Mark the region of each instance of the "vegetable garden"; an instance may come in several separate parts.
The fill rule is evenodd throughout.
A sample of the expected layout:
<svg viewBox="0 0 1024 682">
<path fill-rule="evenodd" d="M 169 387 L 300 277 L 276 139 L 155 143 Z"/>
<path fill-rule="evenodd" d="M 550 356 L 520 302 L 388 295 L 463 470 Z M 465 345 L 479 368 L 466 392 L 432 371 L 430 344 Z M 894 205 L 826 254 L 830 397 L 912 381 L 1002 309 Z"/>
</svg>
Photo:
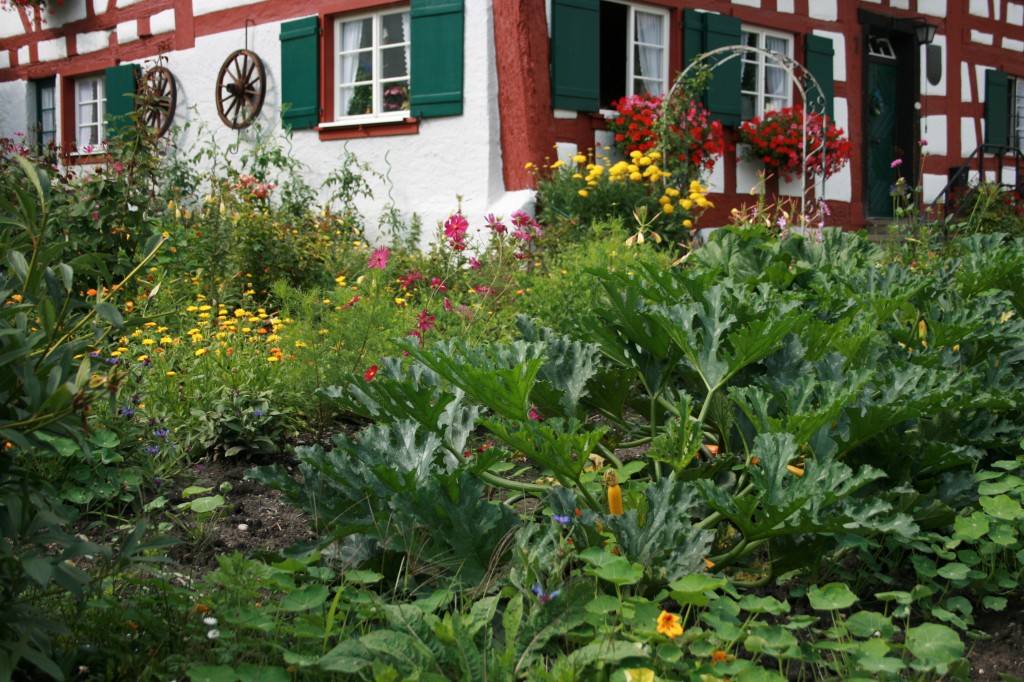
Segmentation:
<svg viewBox="0 0 1024 682">
<path fill-rule="evenodd" d="M 0 376 L 2 453 L 0 679 L 93 680 L 587 680 L 970 679 L 972 648 L 991 634 L 978 625 L 990 615 L 1019 613 L 1024 559 L 1024 248 L 1018 219 L 1001 212 L 995 233 L 984 201 L 943 240 L 929 227 L 885 246 L 798 215 L 764 197 L 696 249 L 688 239 L 708 198 L 698 178 L 671 176 L 671 160 L 646 147 L 616 165 L 593 153 L 537 166 L 540 212 L 472 221 L 457 200 L 426 252 L 417 248 L 419 226 L 391 209 L 374 227 L 354 208 L 378 176 L 370 166 L 347 154 L 325 188 L 309 188 L 279 139 L 261 134 L 249 152 L 208 143 L 192 155 L 165 153 L 143 127 L 129 128 L 111 146 L 106 164 L 79 174 L 55 170 L 8 140 L 0 183 Z M 207 479 L 202 468 L 243 462 L 248 484 L 271 492 L 309 524 L 300 543 L 210 551 L 210 535 L 238 503 L 232 483 Z M 217 556 L 210 571 L 187 561 L 201 548 Z"/>
</svg>

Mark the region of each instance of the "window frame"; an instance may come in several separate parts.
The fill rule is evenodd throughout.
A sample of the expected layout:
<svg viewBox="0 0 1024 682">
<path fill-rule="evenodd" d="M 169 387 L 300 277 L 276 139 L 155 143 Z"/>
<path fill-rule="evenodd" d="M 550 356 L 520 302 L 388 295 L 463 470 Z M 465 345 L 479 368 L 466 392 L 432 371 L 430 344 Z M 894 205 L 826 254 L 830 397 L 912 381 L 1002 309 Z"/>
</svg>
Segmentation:
<svg viewBox="0 0 1024 682">
<path fill-rule="evenodd" d="M 766 101 L 769 97 L 765 86 L 765 73 L 768 65 L 764 56 L 758 53 L 754 62 L 746 53 L 741 57 L 740 84 L 740 114 L 741 120 L 749 120 L 754 117 L 762 117 L 766 112 L 774 109 L 766 109 Z M 765 45 L 768 38 L 773 38 L 785 40 L 787 44 L 786 57 L 794 59 L 796 39 L 795 35 L 776 30 L 754 25 L 742 24 L 740 32 L 741 45 L 748 45 L 746 35 L 757 35 L 757 48 L 766 49 Z M 756 91 L 745 90 L 743 86 L 743 74 L 746 67 L 751 64 L 755 64 L 757 71 L 755 77 Z M 781 108 L 793 106 L 794 102 L 794 88 L 792 80 L 787 71 L 786 75 L 787 81 L 785 102 Z M 745 98 L 754 97 L 754 110 L 752 117 L 743 117 L 743 107 Z M 770 97 L 775 98 L 775 94 Z"/>
<path fill-rule="evenodd" d="M 74 148 L 68 151 L 70 156 L 91 156 L 101 152 L 106 141 L 107 128 L 106 119 L 106 81 L 104 72 L 80 74 L 71 78 L 70 86 L 73 93 L 71 129 L 73 133 Z M 98 99 L 83 101 L 80 97 L 80 85 L 87 81 L 95 81 L 97 86 Z M 95 103 L 97 107 L 97 120 L 83 125 L 80 118 L 81 105 Z M 80 133 L 83 127 L 97 128 L 97 141 L 83 146 L 80 140 Z"/>
<path fill-rule="evenodd" d="M 331 89 L 331 94 L 324 101 L 330 108 L 330 119 L 321 121 L 317 127 L 321 129 L 355 127 L 371 124 L 404 122 L 411 117 L 412 67 L 411 5 L 406 5 L 363 12 L 331 15 L 327 19 L 331 29 L 329 44 L 323 46 L 328 50 L 326 64 L 329 69 L 323 81 Z M 369 84 L 371 88 L 373 113 L 348 116 L 339 115 L 341 108 L 341 67 L 344 54 L 352 54 L 363 50 L 356 50 L 343 53 L 341 49 L 343 24 L 362 20 L 372 18 L 373 42 L 371 46 L 373 77 Z M 405 77 L 382 78 L 382 49 L 394 49 L 404 46 L 408 54 Z M 409 94 L 405 109 L 389 112 L 383 111 L 383 88 L 385 83 L 403 80 L 408 83 Z M 395 43 L 385 46 L 379 43 L 383 17 L 406 15 L 405 25 L 408 32 L 403 43 Z"/>
<path fill-rule="evenodd" d="M 626 92 L 627 96 L 636 95 L 635 86 L 637 80 L 650 80 L 637 73 L 636 66 L 636 55 L 639 45 L 652 45 L 638 42 L 636 17 L 638 12 L 660 16 L 662 23 L 662 29 L 661 34 L 662 42 L 659 46 L 662 52 L 661 59 L 661 93 L 652 93 L 664 97 L 669 88 L 670 28 L 671 17 L 669 11 L 665 8 L 615 0 L 603 0 L 601 1 L 627 5 L 629 9 L 627 25 L 626 45 L 627 49 L 627 75 Z"/>
<path fill-rule="evenodd" d="M 36 144 L 40 153 L 46 153 L 52 141 L 55 146 L 58 141 L 58 103 L 56 77 L 51 77 L 35 81 L 35 91 L 36 113 L 35 119 L 36 131 Z M 52 101 L 50 107 L 44 107 L 44 91 L 49 91 Z M 52 128 L 47 128 L 44 113 L 49 112 L 52 117 Z"/>
</svg>

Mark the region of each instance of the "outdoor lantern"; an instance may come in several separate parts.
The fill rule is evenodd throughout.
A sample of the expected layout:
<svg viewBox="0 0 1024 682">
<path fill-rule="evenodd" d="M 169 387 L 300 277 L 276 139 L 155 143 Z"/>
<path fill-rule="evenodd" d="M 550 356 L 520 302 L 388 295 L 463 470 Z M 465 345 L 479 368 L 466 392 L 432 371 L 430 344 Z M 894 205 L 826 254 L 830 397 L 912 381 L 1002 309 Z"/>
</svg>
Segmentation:
<svg viewBox="0 0 1024 682">
<path fill-rule="evenodd" d="M 918 44 L 925 45 L 931 44 L 936 34 L 937 26 L 923 22 L 915 24 L 914 29 L 914 34 Z"/>
</svg>

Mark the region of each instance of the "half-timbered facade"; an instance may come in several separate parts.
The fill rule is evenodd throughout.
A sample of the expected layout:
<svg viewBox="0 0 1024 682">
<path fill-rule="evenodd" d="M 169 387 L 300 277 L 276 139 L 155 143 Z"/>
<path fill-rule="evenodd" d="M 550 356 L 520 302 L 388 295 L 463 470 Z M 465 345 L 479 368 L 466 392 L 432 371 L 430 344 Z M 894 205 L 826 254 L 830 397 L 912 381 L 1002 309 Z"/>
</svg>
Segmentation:
<svg viewBox="0 0 1024 682">
<path fill-rule="evenodd" d="M 0 14 L 0 136 L 60 143 L 64 164 L 96 162 L 113 116 L 130 111 L 138 81 L 160 65 L 173 80 L 176 102 L 168 125 L 181 149 L 211 134 L 222 144 L 250 141 L 257 131 L 291 130 L 290 149 L 317 185 L 350 151 L 389 177 L 390 188 L 377 193 L 408 215 L 415 212 L 429 222 L 445 216 L 461 197 L 469 214 L 508 211 L 530 202 L 528 163 L 608 143 L 603 120 L 612 99 L 639 92 L 663 93 L 694 55 L 736 43 L 781 52 L 803 65 L 823 86 L 831 113 L 853 142 L 852 162 L 823 187 L 836 224 L 855 228 L 892 215 L 890 188 L 899 173 L 918 186 L 926 203 L 940 195 L 955 170 L 974 154 L 989 159 L 987 178 L 1015 185 L 1024 131 L 1024 2 L 1001 0 L 406 0 L 64 0 L 41 9 L 9 1 Z M 730 133 L 740 121 L 776 106 L 801 103 L 793 84 L 770 64 L 746 57 L 715 76 L 708 105 Z M 726 210 L 748 200 L 759 169 L 728 151 L 709 177 L 717 209 L 704 218 L 706 226 L 726 221 Z"/>
</svg>

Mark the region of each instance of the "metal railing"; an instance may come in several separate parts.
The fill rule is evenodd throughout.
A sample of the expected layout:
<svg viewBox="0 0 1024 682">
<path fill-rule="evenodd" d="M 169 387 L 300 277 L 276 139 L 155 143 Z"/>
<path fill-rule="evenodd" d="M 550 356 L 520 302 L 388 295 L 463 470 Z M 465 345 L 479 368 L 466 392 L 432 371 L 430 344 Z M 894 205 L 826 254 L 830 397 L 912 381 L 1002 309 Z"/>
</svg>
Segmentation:
<svg viewBox="0 0 1024 682">
<path fill-rule="evenodd" d="M 970 205 L 970 195 L 977 190 L 977 185 L 971 184 L 971 174 L 976 172 L 980 183 L 990 182 L 987 175 L 994 171 L 995 177 L 994 182 L 1006 190 L 1024 193 L 1024 177 L 1021 172 L 1024 165 L 1024 153 L 1019 147 L 1007 145 L 981 144 L 963 162 L 959 167 L 950 170 L 947 184 L 932 201 L 925 215 L 940 216 L 947 225 L 956 221 L 964 207 Z M 1013 168 L 1013 183 L 1004 181 L 1005 171 Z"/>
</svg>

